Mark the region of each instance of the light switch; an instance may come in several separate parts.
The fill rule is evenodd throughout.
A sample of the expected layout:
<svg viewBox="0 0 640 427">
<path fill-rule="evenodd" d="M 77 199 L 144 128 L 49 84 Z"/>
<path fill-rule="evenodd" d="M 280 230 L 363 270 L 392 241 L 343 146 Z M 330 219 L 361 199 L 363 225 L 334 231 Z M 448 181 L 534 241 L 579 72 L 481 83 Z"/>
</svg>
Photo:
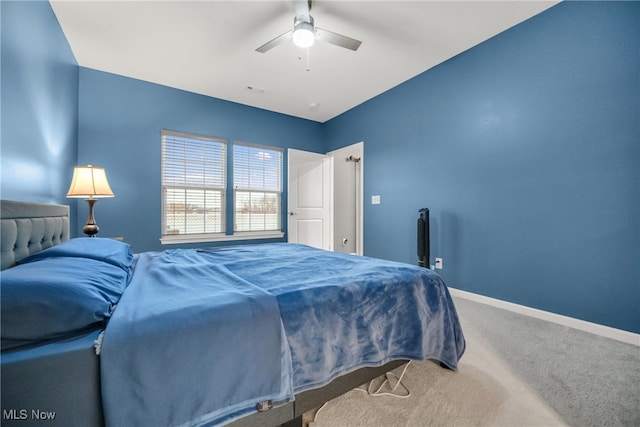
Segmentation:
<svg viewBox="0 0 640 427">
<path fill-rule="evenodd" d="M 371 197 L 371 204 L 376 205 L 381 203 L 380 195 L 375 195 Z"/>
</svg>

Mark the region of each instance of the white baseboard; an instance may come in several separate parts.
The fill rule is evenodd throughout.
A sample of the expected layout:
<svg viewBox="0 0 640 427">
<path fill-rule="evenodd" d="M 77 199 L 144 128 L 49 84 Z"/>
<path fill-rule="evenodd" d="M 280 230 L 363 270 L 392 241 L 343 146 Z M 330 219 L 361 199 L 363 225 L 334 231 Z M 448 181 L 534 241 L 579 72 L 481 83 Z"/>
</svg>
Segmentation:
<svg viewBox="0 0 640 427">
<path fill-rule="evenodd" d="M 630 344 L 640 346 L 640 334 L 630 332 L 557 314 L 497 299 L 492 298 L 462 290 L 449 288 L 451 295 L 484 304 L 503 309 L 520 314 L 543 320 L 569 327 Z"/>
</svg>

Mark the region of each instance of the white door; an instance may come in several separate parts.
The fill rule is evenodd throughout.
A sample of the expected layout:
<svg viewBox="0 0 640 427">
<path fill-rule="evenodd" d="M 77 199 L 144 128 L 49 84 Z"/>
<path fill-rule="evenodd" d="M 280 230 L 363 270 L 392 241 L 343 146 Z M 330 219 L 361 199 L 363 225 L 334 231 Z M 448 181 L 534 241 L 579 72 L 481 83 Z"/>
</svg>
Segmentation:
<svg viewBox="0 0 640 427">
<path fill-rule="evenodd" d="M 325 155 L 297 150 L 289 148 L 288 153 L 288 242 L 293 243 L 300 243 L 327 250 L 333 250 L 333 239 L 331 202 L 333 181 L 332 174 L 333 159 Z"/>
</svg>

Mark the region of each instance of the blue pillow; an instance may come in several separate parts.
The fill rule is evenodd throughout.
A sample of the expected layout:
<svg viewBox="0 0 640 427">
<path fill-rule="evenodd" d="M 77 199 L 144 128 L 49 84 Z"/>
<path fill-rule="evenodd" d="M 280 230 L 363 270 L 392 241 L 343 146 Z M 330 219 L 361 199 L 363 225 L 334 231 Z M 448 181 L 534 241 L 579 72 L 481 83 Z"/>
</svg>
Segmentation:
<svg viewBox="0 0 640 427">
<path fill-rule="evenodd" d="M 18 264 L 23 264 L 47 258 L 62 257 L 73 257 L 88 258 L 109 263 L 122 268 L 126 270 L 130 270 L 133 259 L 133 255 L 130 245 L 113 239 L 105 238 L 95 238 L 83 237 L 71 239 L 27 257 L 21 260 Z"/>
<path fill-rule="evenodd" d="M 2 351 L 8 349 L 72 335 L 91 328 L 104 326 L 129 282 L 132 257 L 129 245 L 116 241 L 96 244 L 84 241 L 67 245 L 60 250 L 54 250 L 64 243 L 28 258 L 27 262 L 0 272 L 1 340 Z M 74 239 L 69 242 L 85 239 Z"/>
</svg>

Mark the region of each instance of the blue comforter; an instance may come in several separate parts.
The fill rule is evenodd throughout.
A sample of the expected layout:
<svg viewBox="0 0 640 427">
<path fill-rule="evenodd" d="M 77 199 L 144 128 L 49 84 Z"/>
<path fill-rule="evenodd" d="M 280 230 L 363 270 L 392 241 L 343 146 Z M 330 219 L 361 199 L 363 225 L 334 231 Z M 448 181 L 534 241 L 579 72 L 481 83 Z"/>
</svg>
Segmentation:
<svg viewBox="0 0 640 427">
<path fill-rule="evenodd" d="M 180 250 L 140 254 L 131 283 L 121 299 L 108 326 L 102 346 L 102 373 L 106 420 L 108 425 L 191 425 L 226 422 L 255 410 L 256 403 L 268 399 L 281 402 L 292 398 L 293 393 L 325 385 L 336 377 L 364 366 L 378 366 L 394 359 L 435 359 L 455 370 L 466 346 L 451 297 L 438 274 L 416 266 L 324 251 L 300 245 L 282 244 L 263 244 L 204 250 Z"/>
</svg>

